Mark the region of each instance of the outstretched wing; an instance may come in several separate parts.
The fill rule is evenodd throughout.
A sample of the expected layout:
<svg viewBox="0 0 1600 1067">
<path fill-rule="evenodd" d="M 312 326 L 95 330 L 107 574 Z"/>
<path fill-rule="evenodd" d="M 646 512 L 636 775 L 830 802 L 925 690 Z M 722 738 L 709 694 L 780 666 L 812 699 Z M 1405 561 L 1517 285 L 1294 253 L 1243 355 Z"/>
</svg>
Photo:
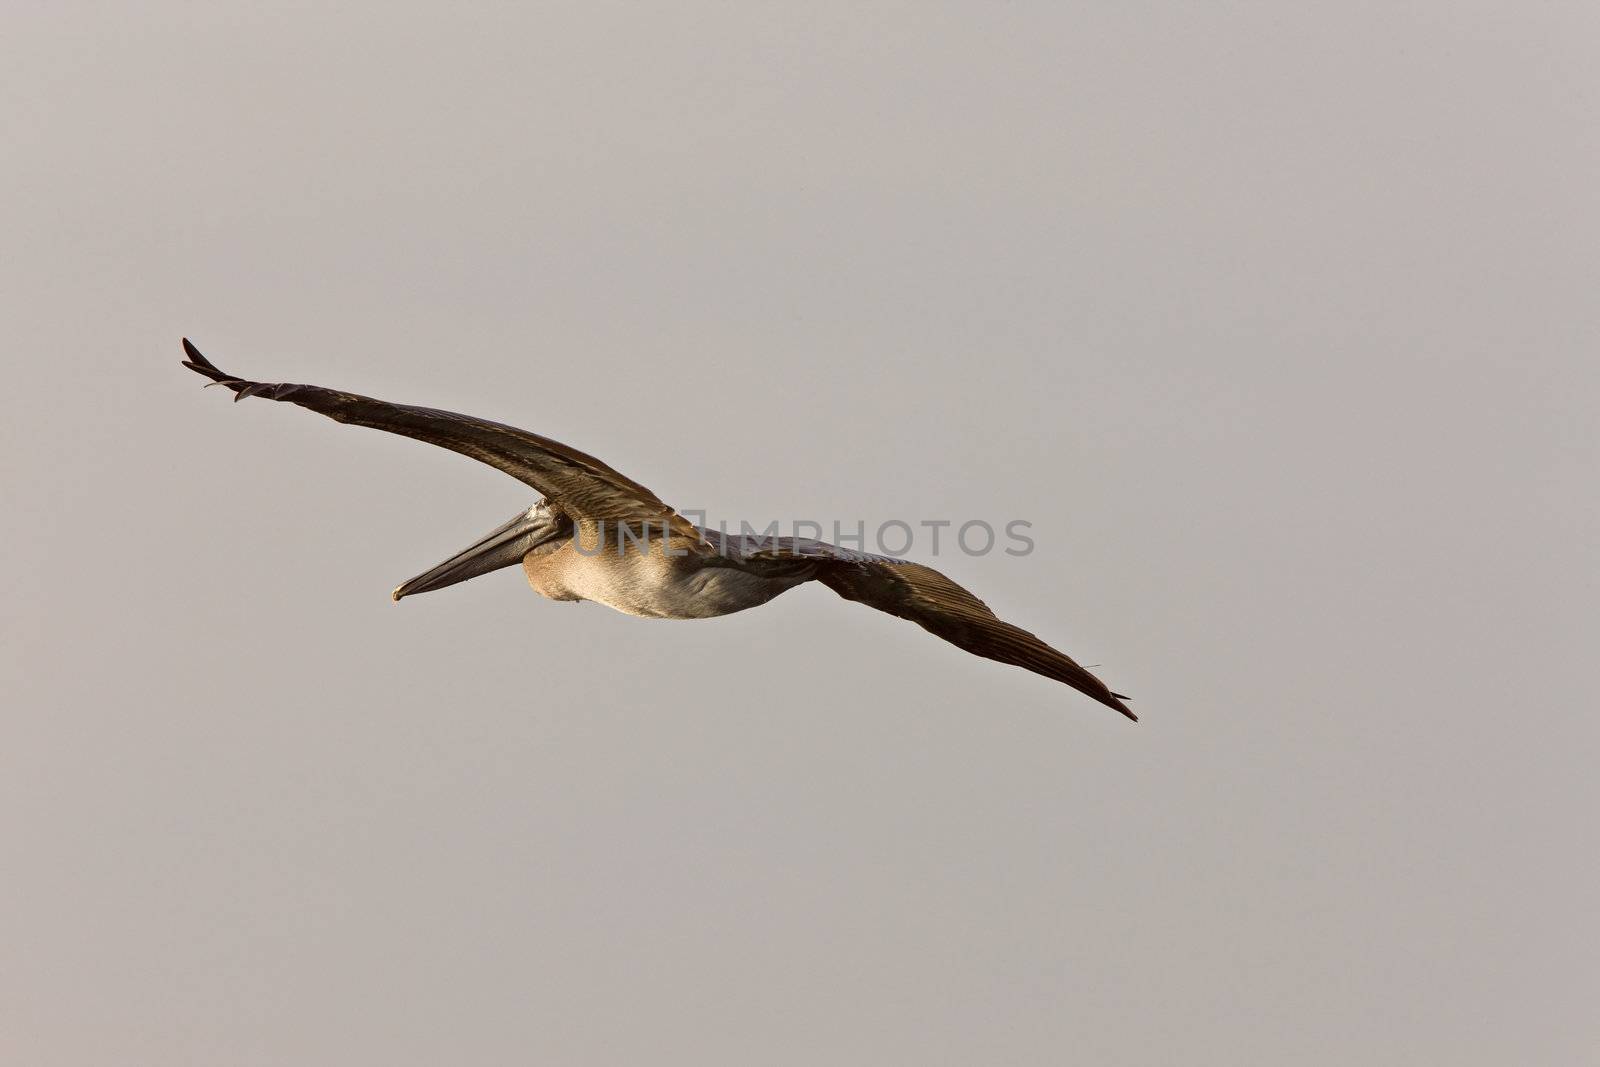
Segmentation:
<svg viewBox="0 0 1600 1067">
<path fill-rule="evenodd" d="M 983 601 L 935 569 L 920 564 L 854 551 L 807 539 L 779 538 L 749 546 L 745 559 L 808 559 L 814 562 L 815 577 L 843 597 L 914 622 L 935 635 L 975 655 L 1014 665 L 1066 684 L 1137 722 L 1137 716 L 1122 702 L 1127 698 L 1115 693 L 1085 668 L 1028 632 L 999 619 Z"/>
<path fill-rule="evenodd" d="M 653 525 L 698 540 L 696 528 L 645 487 L 629 479 L 600 460 L 548 438 L 499 423 L 435 409 L 396 404 L 312 385 L 250 382 L 224 373 L 202 355 L 189 340 L 183 339 L 184 365 L 233 391 L 237 400 L 252 396 L 293 403 L 343 423 L 374 428 L 424 441 L 459 453 L 499 469 L 547 496 L 573 519 Z"/>
</svg>

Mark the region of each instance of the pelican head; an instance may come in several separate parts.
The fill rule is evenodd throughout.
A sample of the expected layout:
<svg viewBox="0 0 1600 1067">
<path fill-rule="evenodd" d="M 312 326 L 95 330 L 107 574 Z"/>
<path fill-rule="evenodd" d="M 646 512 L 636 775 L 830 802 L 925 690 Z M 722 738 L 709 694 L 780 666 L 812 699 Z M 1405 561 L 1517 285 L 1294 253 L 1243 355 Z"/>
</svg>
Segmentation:
<svg viewBox="0 0 1600 1067">
<path fill-rule="evenodd" d="M 527 554 L 542 544 L 570 536 L 572 529 L 571 520 L 544 500 L 540 500 L 462 551 L 421 574 L 404 582 L 393 591 L 391 599 L 398 601 L 407 596 L 436 590 L 499 569 L 520 563 Z"/>
</svg>

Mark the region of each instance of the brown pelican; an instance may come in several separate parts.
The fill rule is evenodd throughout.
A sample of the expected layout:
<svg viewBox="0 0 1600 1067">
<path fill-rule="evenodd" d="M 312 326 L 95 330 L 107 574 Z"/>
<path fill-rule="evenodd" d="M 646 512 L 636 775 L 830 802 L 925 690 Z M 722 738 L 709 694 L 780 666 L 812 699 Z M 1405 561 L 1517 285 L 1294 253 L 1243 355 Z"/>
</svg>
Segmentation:
<svg viewBox="0 0 1600 1067">
<path fill-rule="evenodd" d="M 415 438 L 462 454 L 499 469 L 543 494 L 542 499 L 468 548 L 394 589 L 393 599 L 438 589 L 520 562 L 533 589 L 551 600 L 591 600 L 635 616 L 672 619 L 716 617 L 756 606 L 803 582 L 818 580 L 843 597 L 914 622 L 935 635 L 973 654 L 1023 668 L 1066 684 L 1135 720 L 1123 699 L 1082 666 L 1028 632 L 999 619 L 981 600 L 936 570 L 922 565 L 807 538 L 725 534 L 691 524 L 649 490 L 597 459 L 545 437 L 499 423 L 433 409 L 396 404 L 312 385 L 250 382 L 222 372 L 184 338 L 184 365 L 233 391 L 236 399 L 259 397 L 296 404 L 338 421 Z"/>
</svg>

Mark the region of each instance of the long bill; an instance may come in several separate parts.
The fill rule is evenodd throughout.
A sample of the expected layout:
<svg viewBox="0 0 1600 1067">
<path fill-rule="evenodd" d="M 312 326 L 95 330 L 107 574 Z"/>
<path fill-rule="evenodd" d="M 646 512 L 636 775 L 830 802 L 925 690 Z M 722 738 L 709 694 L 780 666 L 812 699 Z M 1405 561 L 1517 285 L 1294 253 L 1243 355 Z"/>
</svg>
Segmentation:
<svg viewBox="0 0 1600 1067">
<path fill-rule="evenodd" d="M 548 514 L 536 506 L 528 509 L 494 530 L 469 547 L 423 573 L 404 582 L 393 591 L 392 600 L 398 601 L 407 596 L 439 589 L 506 567 L 519 564 L 528 552 L 557 533 L 557 527 Z"/>
</svg>

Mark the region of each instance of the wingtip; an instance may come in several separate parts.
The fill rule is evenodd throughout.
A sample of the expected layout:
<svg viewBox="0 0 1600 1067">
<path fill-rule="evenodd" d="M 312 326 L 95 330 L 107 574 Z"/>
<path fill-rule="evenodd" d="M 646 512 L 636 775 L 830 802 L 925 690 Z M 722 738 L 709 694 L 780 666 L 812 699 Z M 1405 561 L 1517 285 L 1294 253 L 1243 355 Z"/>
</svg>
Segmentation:
<svg viewBox="0 0 1600 1067">
<path fill-rule="evenodd" d="M 206 369 L 217 369 L 209 361 L 188 338 L 184 337 L 182 341 L 182 347 L 186 358 L 185 365 L 202 372 Z"/>
<path fill-rule="evenodd" d="M 206 386 L 221 385 L 233 391 L 235 402 L 247 396 L 260 395 L 273 388 L 273 384 L 249 382 L 232 376 L 222 371 L 199 351 L 186 336 L 182 340 L 183 350 L 188 358 L 182 361 L 182 365 L 210 379 Z"/>
<path fill-rule="evenodd" d="M 214 382 L 221 382 L 226 376 L 200 352 L 188 338 L 184 336 L 182 343 L 184 353 L 187 358 L 183 361 L 182 365 L 201 374 L 212 378 Z"/>
</svg>

